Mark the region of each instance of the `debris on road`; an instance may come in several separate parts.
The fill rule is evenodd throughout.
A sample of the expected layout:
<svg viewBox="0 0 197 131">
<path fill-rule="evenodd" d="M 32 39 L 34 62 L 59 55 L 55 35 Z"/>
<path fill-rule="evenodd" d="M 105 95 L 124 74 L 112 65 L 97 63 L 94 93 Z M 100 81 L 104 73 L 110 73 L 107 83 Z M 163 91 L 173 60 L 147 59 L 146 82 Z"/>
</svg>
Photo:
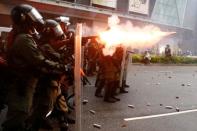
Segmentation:
<svg viewBox="0 0 197 131">
<path fill-rule="evenodd" d="M 181 86 L 185 86 L 185 84 L 181 84 Z"/>
<path fill-rule="evenodd" d="M 92 114 L 93 114 L 97 113 L 93 110 L 90 110 L 88 111 Z"/>
<path fill-rule="evenodd" d="M 121 127 L 126 127 L 126 124 L 122 124 Z"/>
<path fill-rule="evenodd" d="M 94 127 L 100 129 L 101 127 L 101 125 L 97 124 L 93 124 Z"/>
<path fill-rule="evenodd" d="M 88 103 L 88 100 L 86 99 L 84 99 L 82 103 L 84 104 L 84 105 Z"/>
<path fill-rule="evenodd" d="M 147 106 L 151 106 L 151 104 L 149 103 L 147 103 Z"/>
<path fill-rule="evenodd" d="M 160 104 L 160 106 L 163 106 L 163 104 Z"/>
<path fill-rule="evenodd" d="M 173 77 L 170 76 L 167 78 L 171 79 Z"/>
<path fill-rule="evenodd" d="M 190 82 L 189 84 L 188 82 L 187 86 L 191 86 Z"/>
<path fill-rule="evenodd" d="M 171 106 L 167 106 L 164 108 L 169 109 L 173 109 L 173 107 Z"/>
<path fill-rule="evenodd" d="M 128 107 L 132 108 L 132 109 L 136 107 L 133 105 L 128 105 Z"/>
<path fill-rule="evenodd" d="M 176 96 L 176 99 L 179 99 L 179 96 Z"/>
<path fill-rule="evenodd" d="M 177 107 L 176 106 L 176 111 L 179 112 L 181 110 Z"/>
<path fill-rule="evenodd" d="M 160 85 L 160 83 L 156 83 L 156 85 Z"/>
</svg>

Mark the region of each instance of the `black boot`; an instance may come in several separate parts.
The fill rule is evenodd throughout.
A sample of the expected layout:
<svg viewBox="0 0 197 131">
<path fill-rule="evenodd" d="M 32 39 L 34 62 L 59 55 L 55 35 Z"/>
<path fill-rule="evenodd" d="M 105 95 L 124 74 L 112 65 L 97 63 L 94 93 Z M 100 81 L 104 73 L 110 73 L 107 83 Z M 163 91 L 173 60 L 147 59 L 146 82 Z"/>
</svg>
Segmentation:
<svg viewBox="0 0 197 131">
<path fill-rule="evenodd" d="M 68 125 L 69 127 L 68 123 L 64 122 L 60 123 L 60 131 L 68 131 Z"/>
<path fill-rule="evenodd" d="M 109 99 L 104 99 L 105 102 L 111 103 L 115 103 L 116 101 L 116 100 L 112 98 L 107 98 Z"/>
<path fill-rule="evenodd" d="M 53 130 L 52 124 L 50 120 L 46 119 L 48 120 L 42 120 L 44 119 L 40 120 L 37 120 L 37 122 L 33 124 L 33 128 L 32 126 L 33 131 L 37 131 L 41 128 L 42 129 L 49 130 Z"/>
<path fill-rule="evenodd" d="M 128 91 L 127 91 L 123 88 L 121 88 L 120 91 L 120 93 L 128 93 Z"/>
<path fill-rule="evenodd" d="M 69 125 L 70 124 L 75 124 L 75 120 L 67 116 L 66 118 L 65 118 Z"/>
<path fill-rule="evenodd" d="M 110 97 L 116 100 L 116 101 L 120 101 L 120 98 L 118 98 L 114 96 Z"/>
<path fill-rule="evenodd" d="M 105 81 L 103 80 L 99 80 L 97 83 L 97 88 L 95 92 L 95 96 L 98 97 L 103 97 L 103 95 L 101 93 L 104 86 Z"/>
<path fill-rule="evenodd" d="M 126 80 L 123 80 L 122 86 L 126 88 L 129 88 L 129 85 L 126 84 Z"/>
<path fill-rule="evenodd" d="M 124 86 L 125 88 L 129 88 L 129 85 L 125 84 Z"/>
<path fill-rule="evenodd" d="M 95 93 L 95 96 L 98 97 L 102 98 L 103 96 L 103 95 L 99 93 Z"/>
</svg>

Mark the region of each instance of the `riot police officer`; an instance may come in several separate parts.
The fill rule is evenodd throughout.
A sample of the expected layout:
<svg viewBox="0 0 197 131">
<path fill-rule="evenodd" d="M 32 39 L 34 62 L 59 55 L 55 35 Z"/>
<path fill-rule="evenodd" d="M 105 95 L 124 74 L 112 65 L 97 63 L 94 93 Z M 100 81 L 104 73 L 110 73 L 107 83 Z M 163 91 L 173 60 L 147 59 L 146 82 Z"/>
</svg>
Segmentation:
<svg viewBox="0 0 197 131">
<path fill-rule="evenodd" d="M 34 130 L 38 130 L 40 127 L 50 129 L 52 129 L 52 126 L 50 125 L 48 117 L 51 111 L 52 113 L 54 106 L 59 105 L 60 101 L 60 100 L 64 102 L 61 102 L 64 108 L 59 109 L 60 115 L 61 113 L 63 118 L 63 114 L 67 112 L 67 106 L 64 98 L 61 94 L 60 83 L 60 79 L 63 73 L 61 72 L 57 73 L 59 72 L 53 73 L 55 72 L 51 73 L 46 73 L 44 74 L 40 77 L 34 99 L 34 110 L 32 115 L 33 125 Z M 42 52 L 46 58 L 51 60 L 54 61 L 61 62 L 61 55 L 52 48 L 51 45 L 52 44 L 56 43 L 56 41 L 63 40 L 64 38 L 64 34 L 60 26 L 56 21 L 50 19 L 46 19 L 45 24 L 42 34 L 41 32 L 41 37 L 39 41 L 39 46 Z M 64 123 L 63 119 L 62 118 L 60 122 L 61 128 L 67 128 L 67 123 Z M 66 64 L 64 63 L 62 62 L 62 64 Z M 68 65 L 67 68 L 68 70 Z"/>
<path fill-rule="evenodd" d="M 71 30 L 70 32 L 68 28 L 70 24 L 69 19 L 69 17 L 65 17 L 61 16 L 56 18 L 55 17 L 55 21 L 57 21 L 60 25 L 60 26 L 64 33 L 66 37 L 64 40 L 65 41 L 60 41 L 55 43 L 55 46 L 53 43 L 52 46 L 53 48 L 59 51 L 60 50 L 64 48 L 66 45 L 66 48 L 73 49 L 74 51 L 74 34 Z"/>
<path fill-rule="evenodd" d="M 29 115 L 31 110 L 34 92 L 37 85 L 37 80 L 38 82 L 39 75 L 43 69 L 48 71 L 59 70 L 63 70 L 64 67 L 59 64 L 59 63 L 51 61 L 45 58 L 37 46 L 34 36 L 37 34 L 36 30 L 42 29 L 44 22 L 42 17 L 37 10 L 33 7 L 29 5 L 23 4 L 16 6 L 12 9 L 11 13 L 11 17 L 13 25 L 13 34 L 12 44 L 8 50 L 8 54 L 7 61 L 8 59 L 8 64 L 12 69 L 15 76 L 14 81 L 9 87 L 8 98 L 8 107 L 7 120 L 3 124 L 3 131 L 21 131 L 26 130 L 26 121 Z"/>
<path fill-rule="evenodd" d="M 70 18 L 69 17 L 61 16 L 54 19 L 60 24 L 60 25 L 64 33 L 68 32 L 68 27 L 70 24 Z"/>
</svg>

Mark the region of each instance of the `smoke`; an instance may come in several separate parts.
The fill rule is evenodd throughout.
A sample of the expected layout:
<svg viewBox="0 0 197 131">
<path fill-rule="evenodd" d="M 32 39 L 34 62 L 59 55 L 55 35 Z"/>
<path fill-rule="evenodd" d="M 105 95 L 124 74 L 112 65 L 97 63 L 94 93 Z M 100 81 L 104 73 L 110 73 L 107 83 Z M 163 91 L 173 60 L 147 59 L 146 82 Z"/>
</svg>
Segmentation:
<svg viewBox="0 0 197 131">
<path fill-rule="evenodd" d="M 106 30 L 101 29 L 98 27 L 93 27 L 92 32 L 92 33 L 97 34 L 100 36 L 101 44 L 102 42 L 105 46 L 104 50 L 103 48 L 103 53 L 106 55 L 112 55 L 114 52 L 116 47 L 119 46 L 123 46 L 127 48 L 128 47 L 141 49 L 139 48 L 149 48 L 156 44 L 157 43 L 163 38 L 171 34 L 173 34 L 176 32 L 165 32 L 161 31 L 158 27 L 153 25 L 149 25 L 142 27 L 138 27 L 133 25 L 132 22 L 128 21 L 125 23 L 120 24 L 120 20 L 117 15 L 112 15 L 112 16 L 108 18 L 108 29 Z"/>
<path fill-rule="evenodd" d="M 117 15 L 112 15 L 112 16 L 108 18 L 108 23 L 109 27 L 113 27 L 118 25 L 120 21 L 120 20 Z"/>
<path fill-rule="evenodd" d="M 106 29 L 106 27 L 100 26 L 96 26 L 94 25 L 93 27 L 87 26 L 85 23 L 83 26 L 83 30 L 82 31 L 83 37 L 88 36 L 95 36 L 99 35 L 100 32 L 104 32 Z"/>
</svg>

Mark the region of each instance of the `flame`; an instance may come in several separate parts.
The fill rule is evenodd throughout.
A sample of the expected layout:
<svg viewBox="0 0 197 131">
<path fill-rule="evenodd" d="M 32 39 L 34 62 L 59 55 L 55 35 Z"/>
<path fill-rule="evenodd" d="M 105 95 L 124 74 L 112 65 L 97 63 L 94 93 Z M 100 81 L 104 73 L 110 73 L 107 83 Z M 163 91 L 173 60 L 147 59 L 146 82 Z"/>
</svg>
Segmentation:
<svg viewBox="0 0 197 131">
<path fill-rule="evenodd" d="M 164 37 L 175 33 L 177 32 L 164 32 L 160 30 L 161 29 L 157 27 L 152 25 L 146 26 L 142 28 L 138 27 L 134 27 L 131 22 L 127 22 L 127 23 L 123 25 L 119 24 L 119 20 L 120 21 L 117 16 L 113 16 L 108 19 L 108 24 L 110 28 L 107 30 L 99 33 L 99 35 L 101 42 L 105 44 L 105 47 L 103 51 L 105 55 L 112 55 L 115 50 L 115 47 L 119 46 L 123 46 L 135 48 L 145 48 L 150 47 L 154 45 L 162 39 Z"/>
</svg>

